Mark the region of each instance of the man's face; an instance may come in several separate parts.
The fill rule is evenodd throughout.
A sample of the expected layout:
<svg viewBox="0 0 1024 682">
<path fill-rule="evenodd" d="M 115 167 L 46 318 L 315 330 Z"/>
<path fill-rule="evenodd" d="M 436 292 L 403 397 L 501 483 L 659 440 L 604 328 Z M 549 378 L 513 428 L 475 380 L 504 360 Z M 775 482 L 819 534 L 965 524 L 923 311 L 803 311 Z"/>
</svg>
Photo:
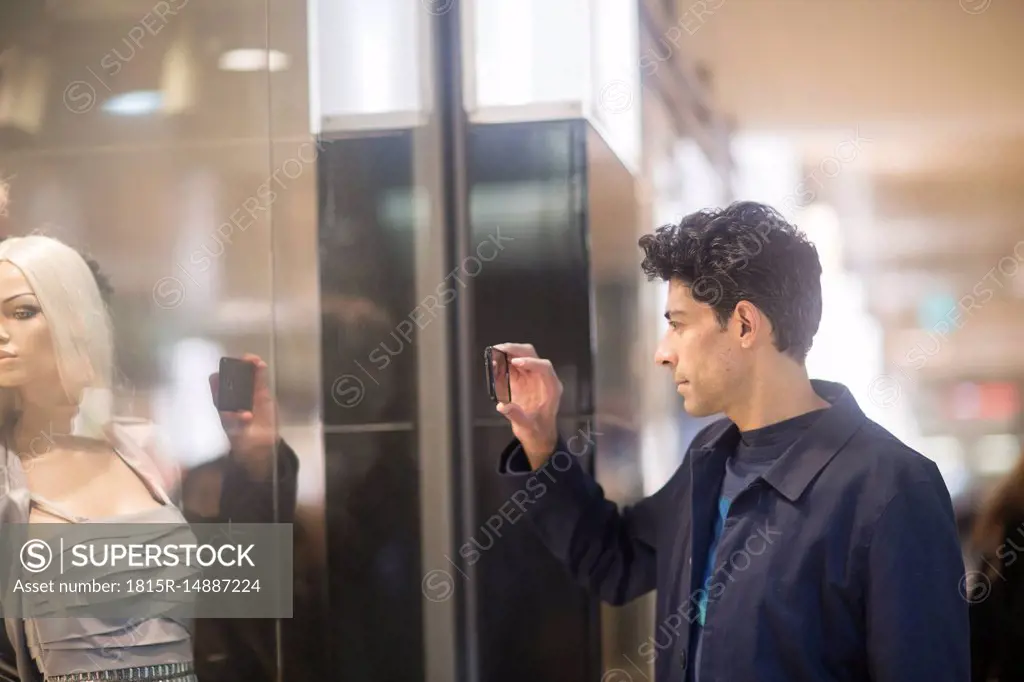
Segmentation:
<svg viewBox="0 0 1024 682">
<path fill-rule="evenodd" d="M 675 279 L 670 284 L 666 307 L 666 316 L 670 326 L 659 343 L 655 357 L 657 363 L 670 368 L 679 393 L 684 397 L 684 410 L 693 416 L 702 417 L 724 412 L 744 382 L 744 358 L 739 341 L 738 322 L 731 320 L 725 329 L 721 327 L 711 306 L 693 299 L 690 288 Z"/>
</svg>

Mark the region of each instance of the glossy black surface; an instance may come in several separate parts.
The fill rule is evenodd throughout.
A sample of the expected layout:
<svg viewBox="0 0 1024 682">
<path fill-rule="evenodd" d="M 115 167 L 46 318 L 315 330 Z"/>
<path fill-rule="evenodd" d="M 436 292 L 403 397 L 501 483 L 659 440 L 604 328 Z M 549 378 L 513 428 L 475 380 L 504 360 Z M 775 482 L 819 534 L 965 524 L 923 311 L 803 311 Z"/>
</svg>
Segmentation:
<svg viewBox="0 0 1024 682">
<path fill-rule="evenodd" d="M 324 639 L 331 667 L 351 680 L 413 682 L 424 680 L 420 506 L 416 432 L 411 428 L 416 412 L 416 326 L 408 319 L 416 304 L 411 196 L 412 134 L 397 133 L 323 141 L 318 161 L 319 247 L 322 318 L 322 381 L 325 436 L 327 571 L 328 609 Z"/>
<path fill-rule="evenodd" d="M 415 431 L 385 431 L 373 433 L 330 434 L 326 436 L 329 618 L 325 638 L 333 668 L 343 680 L 357 682 L 417 682 L 423 679 L 422 609 L 426 603 L 421 588 L 419 501 Z"/>
<path fill-rule="evenodd" d="M 326 427 L 382 422 L 412 422 L 416 408 L 415 346 L 418 327 L 409 317 L 416 308 L 414 240 L 411 200 L 412 134 L 392 133 L 383 135 L 323 142 L 318 164 L 319 237 L 322 319 L 322 355 L 324 423 Z"/>
<path fill-rule="evenodd" d="M 585 203 L 585 158 L 584 125 L 580 122 L 545 123 L 474 126 L 469 133 L 469 202 L 474 245 L 501 242 L 501 251 L 479 249 L 492 260 L 483 263 L 473 281 L 474 333 L 480 348 L 500 342 L 528 342 L 553 363 L 564 385 L 560 414 L 567 417 L 562 430 L 571 434 L 581 426 L 572 415 L 587 415 L 592 405 L 591 325 Z M 512 510 L 507 486 L 496 474 L 497 457 L 512 436 L 509 428 L 488 399 L 484 380 L 480 380 L 474 400 L 474 482 L 469 507 L 472 515 L 459 541 L 459 555 L 473 566 L 467 589 L 474 590 L 476 608 L 469 625 L 478 636 L 480 680 L 486 682 L 516 679 L 575 681 L 594 679 L 596 606 L 532 532 L 523 516 L 512 524 L 503 513 Z"/>
<path fill-rule="evenodd" d="M 473 233 L 473 250 L 492 260 L 481 262 L 473 286 L 475 336 L 479 348 L 503 342 L 532 342 L 540 355 L 552 360 L 564 385 L 562 414 L 585 414 L 592 409 L 591 326 L 585 205 L 585 123 L 564 122 L 473 126 L 469 133 L 469 202 Z M 486 383 L 482 378 L 474 402 L 474 417 L 494 418 L 494 408 L 486 394 Z"/>
</svg>

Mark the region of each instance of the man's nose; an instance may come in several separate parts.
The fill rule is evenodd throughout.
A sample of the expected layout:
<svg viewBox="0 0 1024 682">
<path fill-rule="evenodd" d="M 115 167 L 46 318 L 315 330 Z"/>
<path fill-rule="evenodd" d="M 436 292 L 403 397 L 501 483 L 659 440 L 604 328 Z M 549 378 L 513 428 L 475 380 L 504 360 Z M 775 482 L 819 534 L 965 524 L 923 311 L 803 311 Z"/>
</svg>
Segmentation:
<svg viewBox="0 0 1024 682">
<path fill-rule="evenodd" d="M 656 364 L 664 366 L 674 366 L 675 362 L 674 354 L 673 354 L 667 349 L 659 345 L 655 353 L 654 359 Z"/>
</svg>

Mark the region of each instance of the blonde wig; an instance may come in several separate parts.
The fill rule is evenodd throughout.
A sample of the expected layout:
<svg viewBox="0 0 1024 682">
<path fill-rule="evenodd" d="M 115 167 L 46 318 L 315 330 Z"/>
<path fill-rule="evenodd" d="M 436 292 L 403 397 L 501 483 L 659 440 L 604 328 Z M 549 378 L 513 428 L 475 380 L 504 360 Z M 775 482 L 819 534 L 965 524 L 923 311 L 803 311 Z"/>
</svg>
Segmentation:
<svg viewBox="0 0 1024 682">
<path fill-rule="evenodd" d="M 74 434 L 101 438 L 111 417 L 113 357 L 113 342 L 110 318 L 95 277 L 86 260 L 74 249 L 56 239 L 40 235 L 8 238 L 0 243 L 0 262 L 9 261 L 22 272 L 38 300 L 51 334 L 60 377 L 68 399 L 79 406 L 74 428 Z M 0 405 L 6 421 L 13 410 L 18 410 L 15 389 L 0 389 Z"/>
</svg>

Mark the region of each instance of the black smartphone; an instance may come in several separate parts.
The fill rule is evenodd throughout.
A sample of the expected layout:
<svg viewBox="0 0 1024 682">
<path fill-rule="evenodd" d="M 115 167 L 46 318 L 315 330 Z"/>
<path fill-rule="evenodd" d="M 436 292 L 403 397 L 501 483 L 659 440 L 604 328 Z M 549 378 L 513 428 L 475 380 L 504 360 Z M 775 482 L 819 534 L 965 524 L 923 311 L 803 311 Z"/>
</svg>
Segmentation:
<svg viewBox="0 0 1024 682">
<path fill-rule="evenodd" d="M 485 358 L 487 373 L 489 398 L 496 403 L 511 403 L 511 387 L 508 355 L 504 352 L 490 346 L 485 349 Z"/>
<path fill-rule="evenodd" d="M 250 362 L 236 358 L 222 357 L 220 361 L 217 400 L 217 410 L 224 412 L 235 412 L 252 411 L 253 407 L 256 365 Z"/>
</svg>

